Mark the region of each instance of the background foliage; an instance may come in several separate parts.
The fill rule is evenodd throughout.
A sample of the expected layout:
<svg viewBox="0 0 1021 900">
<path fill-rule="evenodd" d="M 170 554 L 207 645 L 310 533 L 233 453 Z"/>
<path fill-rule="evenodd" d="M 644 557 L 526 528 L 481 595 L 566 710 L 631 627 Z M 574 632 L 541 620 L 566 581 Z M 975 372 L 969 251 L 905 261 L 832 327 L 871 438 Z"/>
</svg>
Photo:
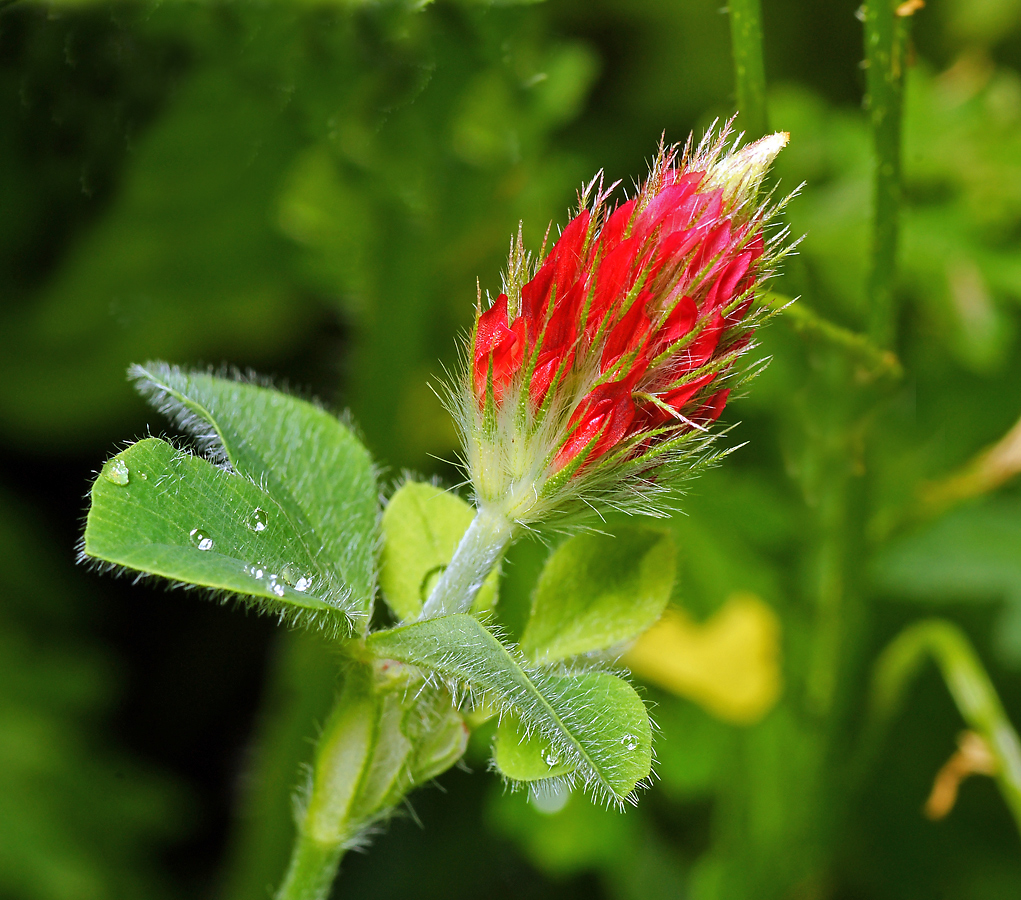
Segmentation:
<svg viewBox="0 0 1021 900">
<path fill-rule="evenodd" d="M 392 483 L 405 467 L 453 481 L 454 431 L 427 384 L 456 359 L 453 335 L 470 320 L 476 276 L 492 290 L 516 222 L 534 248 L 550 220 L 562 225 L 579 183 L 599 167 L 627 184 L 640 175 L 661 133 L 677 141 L 735 107 L 728 19 L 711 0 L 556 1 L 537 6 L 234 3 L 7 4 L 0 9 L 0 472 L 0 531 L 6 589 L 0 609 L 0 895 L 19 898 L 260 897 L 278 878 L 290 844 L 289 791 L 333 694 L 333 662 L 320 642 L 182 593 L 96 578 L 72 565 L 86 482 L 119 435 L 161 434 L 169 425 L 145 409 L 124 378 L 128 364 L 151 358 L 252 367 L 350 409 Z M 905 375 L 783 317 L 760 335 L 772 366 L 727 413 L 745 447 L 695 484 L 683 515 L 669 523 L 679 559 L 671 625 L 696 664 L 646 693 L 655 704 L 659 783 L 624 817 L 576 797 L 549 815 L 484 772 L 450 772 L 379 838 L 370 854 L 345 861 L 341 890 L 360 897 L 1014 897 L 1021 882 L 1018 833 L 990 778 L 967 781 L 949 818 L 933 824 L 919 810 L 963 723 L 935 669 L 925 669 L 868 768 L 858 764 L 872 662 L 904 624 L 935 611 L 960 623 L 976 646 L 1014 722 L 1021 721 L 1021 495 L 1012 480 L 1021 451 L 975 456 L 1008 433 L 1021 412 L 1021 5 L 1014 0 L 937 0 L 914 16 L 905 102 L 901 232 L 893 346 Z M 766 0 L 763 11 L 770 125 L 793 134 L 777 165 L 784 187 L 808 182 L 788 214 L 793 231 L 809 235 L 776 288 L 843 328 L 868 332 L 872 155 L 856 3 Z M 497 614 L 519 638 L 544 548 L 524 544 L 507 564 Z M 487 757 L 480 745 L 467 758 L 479 770 Z"/>
</svg>

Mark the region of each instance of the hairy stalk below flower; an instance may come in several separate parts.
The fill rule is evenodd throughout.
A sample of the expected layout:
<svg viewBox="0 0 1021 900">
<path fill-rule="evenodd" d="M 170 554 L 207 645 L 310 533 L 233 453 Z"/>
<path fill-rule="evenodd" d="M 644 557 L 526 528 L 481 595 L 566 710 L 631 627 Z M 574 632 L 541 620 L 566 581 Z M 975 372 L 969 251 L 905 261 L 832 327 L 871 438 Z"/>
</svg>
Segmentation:
<svg viewBox="0 0 1021 900">
<path fill-rule="evenodd" d="M 451 561 L 442 574 L 423 607 L 423 618 L 467 612 L 483 583 L 512 539 L 513 529 L 510 521 L 492 510 L 482 510 L 473 520 L 460 542 Z"/>
</svg>

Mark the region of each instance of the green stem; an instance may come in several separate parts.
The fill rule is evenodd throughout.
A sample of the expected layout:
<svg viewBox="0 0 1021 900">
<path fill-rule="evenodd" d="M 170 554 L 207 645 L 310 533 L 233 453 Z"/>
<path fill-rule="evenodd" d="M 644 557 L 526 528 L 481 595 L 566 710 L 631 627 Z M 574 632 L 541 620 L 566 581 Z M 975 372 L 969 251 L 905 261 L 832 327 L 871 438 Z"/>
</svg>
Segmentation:
<svg viewBox="0 0 1021 900">
<path fill-rule="evenodd" d="M 311 787 L 307 802 L 298 822 L 298 833 L 288 870 L 275 900 L 327 900 L 330 890 L 347 843 L 353 836 L 349 816 L 373 757 L 378 732 L 378 710 L 372 687 L 372 674 L 369 666 L 353 664 L 347 673 L 344 687 L 324 728 L 317 747 Z"/>
<path fill-rule="evenodd" d="M 737 102 L 743 128 L 750 139 L 756 139 L 768 133 L 768 121 L 763 53 L 763 32 L 760 0 L 730 0 L 729 9 Z"/>
<path fill-rule="evenodd" d="M 871 265 L 868 286 L 870 302 L 870 334 L 877 345 L 887 346 L 892 342 L 894 330 L 894 294 L 901 194 L 901 130 L 903 86 L 909 17 L 897 15 L 897 0 L 871 0 L 866 5 L 865 38 L 867 74 L 867 98 L 875 157 L 873 194 L 874 204 Z"/>
<path fill-rule="evenodd" d="M 283 884 L 276 895 L 277 900 L 325 900 L 329 898 L 343 852 L 343 847 L 332 843 L 321 843 L 305 834 L 299 834 L 295 844 L 289 868 Z"/>
<path fill-rule="evenodd" d="M 905 691 L 928 655 L 934 659 L 961 714 L 970 729 L 982 736 L 996 761 L 998 785 L 1021 833 L 1021 742 L 1006 714 L 994 686 L 968 639 L 956 625 L 945 620 L 931 619 L 914 624 L 903 631 L 884 651 L 876 665 L 873 679 L 872 712 L 872 749 L 878 743 L 877 736 L 900 707 Z"/>
<path fill-rule="evenodd" d="M 801 334 L 819 338 L 846 351 L 848 355 L 864 367 L 871 377 L 886 377 L 896 380 L 903 378 L 903 368 L 897 356 L 892 351 L 881 349 L 866 336 L 846 329 L 820 316 L 803 302 L 793 302 L 792 298 L 769 291 L 763 298 L 765 304 L 783 314 L 794 330 Z"/>
<path fill-rule="evenodd" d="M 463 536 L 450 562 L 430 594 L 423 608 L 422 618 L 468 612 L 475 597 L 488 575 L 499 560 L 513 536 L 513 527 L 509 520 L 502 515 L 483 508 L 477 514 Z"/>
</svg>

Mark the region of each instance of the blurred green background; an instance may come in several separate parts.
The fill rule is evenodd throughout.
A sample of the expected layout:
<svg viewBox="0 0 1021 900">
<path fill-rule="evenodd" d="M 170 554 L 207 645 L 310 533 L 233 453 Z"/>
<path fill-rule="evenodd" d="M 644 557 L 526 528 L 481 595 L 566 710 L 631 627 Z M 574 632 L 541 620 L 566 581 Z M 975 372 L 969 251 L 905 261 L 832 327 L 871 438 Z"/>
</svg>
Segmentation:
<svg viewBox="0 0 1021 900">
<path fill-rule="evenodd" d="M 553 0 L 542 5 L 178 1 L 0 5 L 0 468 L 0 898 L 267 898 L 289 850 L 288 798 L 333 691 L 333 661 L 321 644 L 189 593 L 99 576 L 74 562 L 88 482 L 118 442 L 167 428 L 128 388 L 126 366 L 155 356 L 181 365 L 250 368 L 351 412 L 391 483 L 406 469 L 456 482 L 454 430 L 432 391 L 471 318 L 476 284 L 495 290 L 509 238 L 520 219 L 533 249 L 551 221 L 562 226 L 579 185 L 599 169 L 628 186 L 641 177 L 661 135 L 674 142 L 733 112 L 735 96 L 728 19 L 718 0 Z M 1021 1 L 936 0 L 915 14 L 904 118 L 904 190 L 895 347 L 904 376 L 874 371 L 860 355 L 782 316 L 759 336 L 772 365 L 727 412 L 733 443 L 749 443 L 693 485 L 683 515 L 673 519 L 682 573 L 674 600 L 706 658 L 701 689 L 645 690 L 658 722 L 658 783 L 624 816 L 574 796 L 560 813 L 545 815 L 486 771 L 483 734 L 464 767 L 419 793 L 366 854 L 346 858 L 337 894 L 356 897 L 816 898 L 1013 898 L 1021 896 L 1021 843 L 992 779 L 967 780 L 949 817 L 931 823 L 920 809 L 963 724 L 935 668 L 926 668 L 869 766 L 857 765 L 871 663 L 905 624 L 935 612 L 959 623 L 975 644 L 1015 724 L 1021 716 L 1021 431 L 991 456 L 975 456 L 1008 434 L 1021 410 Z M 867 331 L 871 156 L 856 0 L 763 0 L 770 125 L 792 133 L 777 166 L 782 190 L 807 182 L 787 213 L 792 232 L 808 236 L 774 288 L 847 330 Z M 730 716 L 717 679 L 763 643 L 780 676 L 758 712 Z M 777 624 L 711 652 L 713 615 L 750 592 Z M 502 601 L 505 628 L 520 624 L 543 548 L 526 544 L 513 551 Z"/>
</svg>

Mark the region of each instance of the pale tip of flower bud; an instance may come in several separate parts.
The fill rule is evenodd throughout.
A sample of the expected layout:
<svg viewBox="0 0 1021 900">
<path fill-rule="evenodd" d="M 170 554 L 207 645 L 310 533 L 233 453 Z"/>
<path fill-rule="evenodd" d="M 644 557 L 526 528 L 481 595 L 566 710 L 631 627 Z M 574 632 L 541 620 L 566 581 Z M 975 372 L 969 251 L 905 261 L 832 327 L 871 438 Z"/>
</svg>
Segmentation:
<svg viewBox="0 0 1021 900">
<path fill-rule="evenodd" d="M 790 136 L 788 132 L 777 132 L 766 136 L 724 157 L 710 170 L 707 180 L 710 186 L 721 188 L 727 201 L 734 201 L 739 204 L 750 199 L 757 191 L 772 162 L 789 141 Z"/>
</svg>

